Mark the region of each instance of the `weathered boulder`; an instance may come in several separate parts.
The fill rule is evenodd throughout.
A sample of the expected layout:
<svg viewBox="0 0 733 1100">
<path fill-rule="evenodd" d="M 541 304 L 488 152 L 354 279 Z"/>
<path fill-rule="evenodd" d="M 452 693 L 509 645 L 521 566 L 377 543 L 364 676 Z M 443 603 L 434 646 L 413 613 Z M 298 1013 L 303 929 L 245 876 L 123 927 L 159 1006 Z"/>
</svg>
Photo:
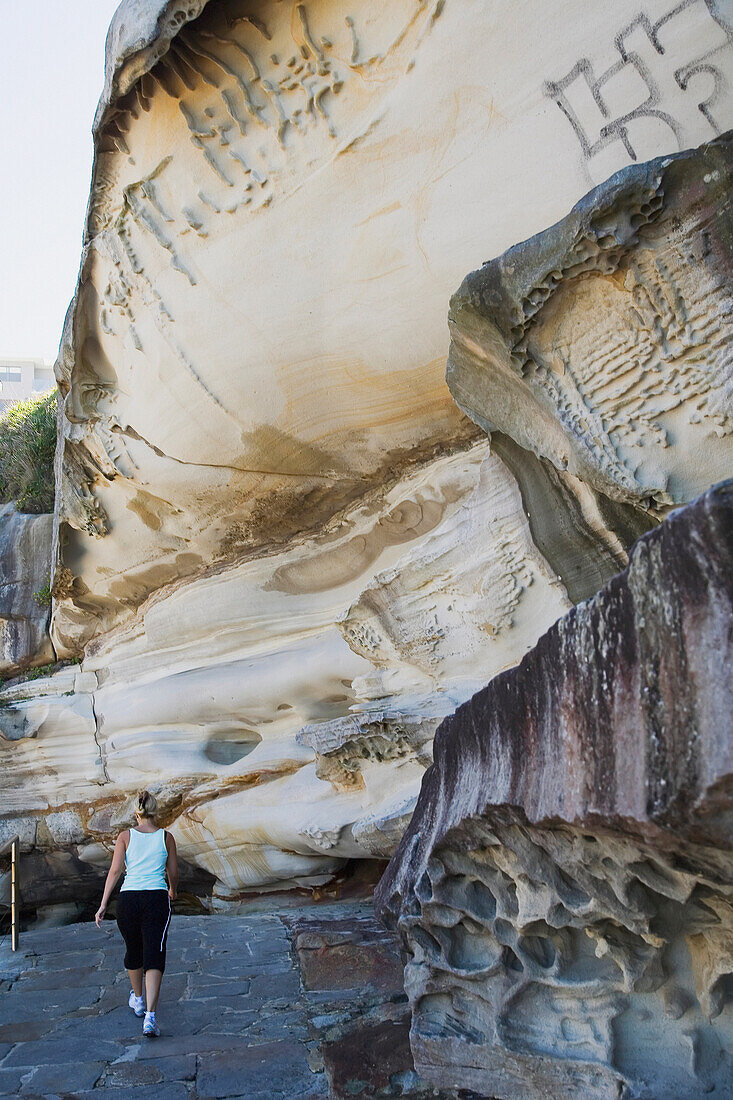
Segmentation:
<svg viewBox="0 0 733 1100">
<path fill-rule="evenodd" d="M 730 134 L 699 149 L 625 168 L 585 196 L 562 221 L 470 274 L 452 299 L 449 322 L 452 336 L 447 381 L 459 406 L 494 437 L 498 454 L 506 454 L 527 497 L 535 538 L 576 599 L 592 594 L 595 558 L 607 566 L 610 539 L 583 538 L 588 503 L 602 513 L 609 535 L 625 536 L 630 527 L 650 524 L 673 505 L 687 502 L 733 470 L 733 219 L 732 214 L 733 138 Z M 567 517 L 574 513 L 581 522 L 568 526 Z"/>
<path fill-rule="evenodd" d="M 65 841 L 97 861 L 129 812 L 129 795 L 143 785 L 155 789 L 184 857 L 214 874 L 221 899 L 255 888 L 322 882 L 349 857 L 389 857 L 410 814 L 438 722 L 481 686 L 486 677 L 517 660 L 570 603 L 533 544 L 515 480 L 483 442 L 424 466 L 411 476 L 369 495 L 320 534 L 282 551 L 240 563 L 161 592 L 144 604 L 135 620 L 89 645 L 85 661 L 44 680 L 7 687 L 0 695 L 0 740 L 12 795 L 3 803 L 4 814 L 43 818 L 62 806 L 76 824 Z M 437 571 L 446 587 L 437 593 L 431 579 Z"/>
<path fill-rule="evenodd" d="M 541 0 L 522 0 L 511 7 L 480 1 L 396 0 L 375 10 L 370 0 L 309 0 L 292 8 L 278 2 L 129 0 L 121 5 L 109 33 L 106 87 L 95 121 L 96 156 L 79 285 L 68 315 L 57 371 L 63 402 L 53 636 L 59 656 L 77 656 L 91 638 L 132 617 L 149 593 L 218 564 L 290 544 L 425 458 L 464 445 L 471 432 L 444 383 L 446 301 L 467 270 L 553 223 L 599 179 L 628 164 L 708 141 L 733 121 L 731 28 L 714 5 L 651 0 L 641 19 L 632 0 L 592 10 L 575 0 L 549 14 Z"/>
<path fill-rule="evenodd" d="M 517 668 L 503 672 L 441 725 L 413 818 L 378 888 L 377 909 L 382 919 L 400 929 L 408 955 L 404 979 L 412 1008 L 412 1045 L 418 1072 L 439 1086 L 461 1085 L 498 1098 L 637 1097 L 727 1095 L 733 1076 L 733 591 L 733 482 L 727 482 L 672 515 L 635 545 L 628 568 L 551 628 Z"/>
<path fill-rule="evenodd" d="M 0 677 L 12 676 L 28 668 L 54 660 L 54 651 L 49 637 L 50 597 L 48 593 L 51 563 L 51 538 L 53 519 L 52 515 L 27 515 L 17 512 L 13 504 L 0 505 Z"/>
<path fill-rule="evenodd" d="M 643 20 L 631 0 L 604 7 L 571 0 L 555 10 L 536 0 L 504 5 L 479 0 L 309 1 L 295 5 L 245 0 L 126 0 L 109 30 L 106 84 L 95 122 L 95 164 L 80 276 L 56 369 L 63 405 L 57 472 L 53 637 L 60 657 L 84 656 L 80 667 L 0 695 L 4 776 L 1 819 L 43 852 L 66 846 L 74 858 L 101 867 L 135 788 L 153 786 L 185 858 L 215 876 L 222 900 L 250 890 L 319 883 L 350 857 L 390 855 L 411 812 L 437 723 L 499 671 L 516 664 L 551 623 L 626 563 L 626 547 L 659 517 L 562 474 L 545 504 L 553 470 L 507 435 L 490 439 L 457 409 L 444 379 L 447 299 L 469 269 L 561 218 L 592 184 L 633 161 L 673 153 L 711 139 L 733 121 L 729 24 L 714 5 L 648 0 Z"/>
</svg>

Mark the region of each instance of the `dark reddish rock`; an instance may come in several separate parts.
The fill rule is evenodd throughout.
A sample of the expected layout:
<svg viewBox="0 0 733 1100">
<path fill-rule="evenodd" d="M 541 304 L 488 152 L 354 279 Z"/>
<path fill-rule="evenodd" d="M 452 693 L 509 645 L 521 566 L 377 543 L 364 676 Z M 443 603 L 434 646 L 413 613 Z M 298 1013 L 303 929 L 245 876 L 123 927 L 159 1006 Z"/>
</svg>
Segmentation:
<svg viewBox="0 0 733 1100">
<path fill-rule="evenodd" d="M 375 921 L 360 919 L 328 921 L 304 918 L 291 923 L 291 931 L 300 966 L 304 988 L 309 991 L 333 991 L 358 989 L 363 997 L 372 993 L 402 993 L 402 967 L 397 938 L 386 933 Z"/>
<path fill-rule="evenodd" d="M 357 1020 L 354 1026 L 338 1039 L 322 1046 L 322 1057 L 330 1088 L 329 1093 L 330 1100 L 350 1100 L 354 1097 L 371 1098 L 411 1097 L 416 1099 L 429 1097 L 436 1100 L 489 1100 L 476 1093 L 461 1088 L 445 1091 L 436 1089 L 416 1073 L 409 1038 L 409 1014 L 403 1010 L 397 1018 L 372 1021 Z"/>
<path fill-rule="evenodd" d="M 323 1046 L 322 1053 L 333 1100 L 345 1100 L 353 1096 L 371 1097 L 381 1095 L 395 1095 L 395 1084 L 404 1082 L 409 1087 L 415 1074 L 409 1039 L 409 1019 L 406 1014 L 401 1020 L 380 1022 L 371 1026 L 356 1027 L 341 1039 Z"/>
<path fill-rule="evenodd" d="M 413 1013 L 411 1039 L 417 1072 L 440 1087 L 469 1087 L 500 1098 L 692 1097 L 729 1095 L 733 1075 L 733 677 L 733 482 L 726 482 L 676 513 L 634 545 L 628 568 L 550 629 L 518 667 L 500 675 L 441 725 L 413 819 L 376 893 L 377 915 L 400 931 L 408 956 L 404 982 Z"/>
<path fill-rule="evenodd" d="M 290 932 L 294 956 L 299 967 L 310 1018 L 311 1035 L 318 1040 L 313 1052 L 314 1064 L 325 1069 L 331 1100 L 377 1097 L 454 1098 L 467 1095 L 463 1092 L 440 1092 L 416 1074 L 409 1042 L 409 1019 L 402 982 L 402 969 L 398 936 L 386 930 L 362 909 L 349 916 L 347 907 L 342 907 L 343 916 L 327 916 L 314 909 L 312 914 L 280 915 Z"/>
</svg>

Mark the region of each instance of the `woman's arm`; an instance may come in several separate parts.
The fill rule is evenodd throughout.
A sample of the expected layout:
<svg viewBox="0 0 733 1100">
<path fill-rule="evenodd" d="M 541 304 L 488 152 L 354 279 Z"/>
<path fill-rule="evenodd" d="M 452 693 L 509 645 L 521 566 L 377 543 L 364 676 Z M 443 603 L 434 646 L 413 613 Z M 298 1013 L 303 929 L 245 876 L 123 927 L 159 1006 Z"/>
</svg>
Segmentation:
<svg viewBox="0 0 733 1100">
<path fill-rule="evenodd" d="M 105 883 L 102 902 L 95 916 L 96 925 L 101 928 L 101 922 L 106 911 L 110 896 L 124 868 L 126 847 L 130 832 L 126 830 L 118 836 L 115 846 L 111 865 Z"/>
<path fill-rule="evenodd" d="M 176 843 L 170 833 L 166 831 L 165 840 L 168 856 L 166 864 L 166 868 L 169 884 L 169 888 L 168 893 L 171 900 L 175 900 L 177 895 L 178 879 L 179 875 Z"/>
</svg>

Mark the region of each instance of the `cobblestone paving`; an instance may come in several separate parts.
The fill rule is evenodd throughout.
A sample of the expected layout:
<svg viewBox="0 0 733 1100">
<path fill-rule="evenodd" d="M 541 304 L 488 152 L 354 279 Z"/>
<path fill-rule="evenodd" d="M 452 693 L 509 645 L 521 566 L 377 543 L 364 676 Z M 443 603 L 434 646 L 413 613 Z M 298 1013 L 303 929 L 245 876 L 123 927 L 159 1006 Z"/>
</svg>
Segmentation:
<svg viewBox="0 0 733 1100">
<path fill-rule="evenodd" d="M 374 1097 L 460 1097 L 468 1092 L 437 1093 L 416 1077 L 409 1050 L 407 1004 L 402 988 L 402 970 L 395 941 L 378 926 L 367 903 L 339 903 L 263 915 L 174 917 L 169 935 L 167 968 L 157 1014 L 162 1036 L 151 1040 L 142 1038 L 141 1023 L 128 1008 L 129 981 L 122 965 L 122 941 L 112 921 L 101 931 L 89 923 L 25 933 L 18 954 L 11 953 L 7 941 L 0 946 L 0 1096 L 100 1098 L 100 1092 L 111 1100 L 245 1097 L 249 1100 Z"/>
</svg>

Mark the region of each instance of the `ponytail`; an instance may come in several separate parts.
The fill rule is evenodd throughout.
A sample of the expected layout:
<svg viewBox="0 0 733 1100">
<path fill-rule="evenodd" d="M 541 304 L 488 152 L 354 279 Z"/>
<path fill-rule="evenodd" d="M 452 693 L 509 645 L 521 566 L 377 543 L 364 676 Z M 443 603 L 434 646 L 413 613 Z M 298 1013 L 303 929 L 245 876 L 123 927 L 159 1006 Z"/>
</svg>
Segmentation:
<svg viewBox="0 0 733 1100">
<path fill-rule="evenodd" d="M 152 818 L 156 813 L 158 806 L 157 800 L 154 795 L 145 790 L 139 792 L 137 802 L 136 812 L 144 818 Z"/>
</svg>

